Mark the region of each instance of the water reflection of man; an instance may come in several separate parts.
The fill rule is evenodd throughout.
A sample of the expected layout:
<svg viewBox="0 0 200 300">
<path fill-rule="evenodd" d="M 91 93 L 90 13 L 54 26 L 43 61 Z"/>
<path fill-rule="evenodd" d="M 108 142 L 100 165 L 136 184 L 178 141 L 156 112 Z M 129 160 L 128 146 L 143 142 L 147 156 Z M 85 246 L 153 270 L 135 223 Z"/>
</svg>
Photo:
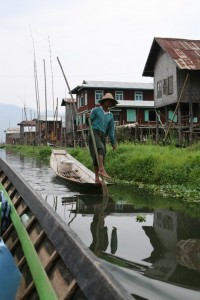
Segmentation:
<svg viewBox="0 0 200 300">
<path fill-rule="evenodd" d="M 101 204 L 94 207 L 94 216 L 90 228 L 92 235 L 93 240 L 89 248 L 98 256 L 100 255 L 101 251 L 106 251 L 109 243 L 108 236 L 108 229 L 106 225 L 105 227 L 105 213 L 104 213 L 108 203 L 109 197 L 110 196 L 104 196 Z M 113 227 L 111 235 L 111 253 L 114 254 L 117 250 L 117 228 Z"/>
<path fill-rule="evenodd" d="M 117 234 L 117 228 L 115 227 L 113 227 L 111 234 L 111 254 L 115 254 L 117 250 L 118 243 Z"/>
<path fill-rule="evenodd" d="M 90 229 L 92 234 L 93 240 L 89 248 L 98 256 L 99 255 L 101 251 L 106 251 L 109 242 L 108 241 L 108 229 L 106 225 L 105 227 L 104 216 L 105 215 L 98 214 L 94 214 L 93 220 L 91 224 Z"/>
</svg>

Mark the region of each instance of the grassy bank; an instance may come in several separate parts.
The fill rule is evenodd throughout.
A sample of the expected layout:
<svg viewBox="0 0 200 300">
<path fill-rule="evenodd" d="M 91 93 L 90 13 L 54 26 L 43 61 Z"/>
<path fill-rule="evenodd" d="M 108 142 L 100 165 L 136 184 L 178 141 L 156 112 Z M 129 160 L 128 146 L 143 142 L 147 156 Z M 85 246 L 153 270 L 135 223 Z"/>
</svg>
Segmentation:
<svg viewBox="0 0 200 300">
<path fill-rule="evenodd" d="M 192 201 L 200 201 L 200 143 L 187 148 L 177 148 L 174 146 L 166 146 L 144 145 L 129 143 L 123 143 L 118 145 L 117 149 L 114 152 L 111 147 L 107 147 L 106 163 L 105 163 L 107 172 L 111 175 L 113 180 L 131 184 L 135 184 L 140 186 L 144 185 L 155 191 L 155 192 L 191 200 Z M 35 146 L 15 146 L 15 148 L 11 147 L 13 150 L 22 152 L 26 155 L 34 155 L 48 161 L 51 151 L 51 147 L 43 146 L 39 147 Z M 92 169 L 92 162 L 88 150 L 83 148 L 69 148 L 68 151 L 88 168 Z"/>
<path fill-rule="evenodd" d="M 176 197 L 180 197 L 194 201 L 200 201 L 200 144 L 195 145 L 187 148 L 177 148 L 174 146 L 166 146 L 144 145 L 129 143 L 122 144 L 119 144 L 117 150 L 113 151 L 109 146 L 107 150 L 106 163 L 106 169 L 113 179 L 121 182 L 147 186 L 156 192 Z M 89 168 L 92 167 L 90 158 L 86 149 L 75 148 L 70 150 L 70 153 L 76 157 Z"/>
</svg>

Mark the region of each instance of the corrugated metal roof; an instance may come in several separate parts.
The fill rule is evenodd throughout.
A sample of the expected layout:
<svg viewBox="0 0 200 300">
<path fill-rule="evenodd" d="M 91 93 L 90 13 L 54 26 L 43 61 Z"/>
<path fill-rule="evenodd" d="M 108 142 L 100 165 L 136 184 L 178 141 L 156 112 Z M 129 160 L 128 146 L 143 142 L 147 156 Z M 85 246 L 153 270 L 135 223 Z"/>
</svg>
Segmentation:
<svg viewBox="0 0 200 300">
<path fill-rule="evenodd" d="M 24 125 L 31 126 L 36 126 L 36 120 L 38 119 L 35 119 L 30 121 L 26 120 L 25 120 L 21 122 L 18 124 L 16 125 L 22 125 L 26 126 Z M 62 117 L 60 116 L 57 117 L 57 118 L 53 116 L 47 116 L 47 121 L 61 121 Z M 39 119 L 41 121 L 46 121 L 46 116 L 41 115 Z"/>
<path fill-rule="evenodd" d="M 76 103 L 76 99 L 73 99 L 73 100 L 70 98 L 64 98 L 63 100 L 62 98 L 61 106 L 66 106 L 66 103 L 74 103 L 72 102 Z"/>
<path fill-rule="evenodd" d="M 47 116 L 47 121 L 50 121 L 48 122 L 53 121 L 60 121 L 63 119 L 59 116 L 57 117 L 51 116 Z M 42 121 L 46 121 L 46 116 L 40 116 L 39 120 Z"/>
<path fill-rule="evenodd" d="M 150 108 L 154 107 L 154 101 L 146 101 L 130 100 L 118 100 L 119 105 L 118 103 L 115 107 L 117 108 L 120 107 L 133 107 L 131 108 L 137 107 L 146 108 Z"/>
<path fill-rule="evenodd" d="M 160 49 L 169 54 L 174 61 L 177 65 L 179 69 L 200 70 L 200 40 L 194 40 L 174 38 L 160 38 L 156 37 L 158 38 L 154 38 L 150 51 L 145 67 L 143 72 L 143 76 L 147 76 L 154 77 L 154 69 L 156 60 Z"/>
<path fill-rule="evenodd" d="M 5 132 L 8 134 L 15 133 L 20 133 L 20 128 L 7 128 Z"/>
<path fill-rule="evenodd" d="M 73 89 L 71 92 L 75 94 L 76 93 L 80 90 L 82 89 L 89 88 L 106 89 L 104 88 L 115 89 L 131 89 L 150 90 L 154 90 L 153 83 L 143 83 L 129 82 L 125 82 L 107 81 L 92 81 L 84 80 L 82 84 Z"/>
<path fill-rule="evenodd" d="M 27 126 L 25 125 L 30 126 L 36 126 L 36 121 L 32 120 L 31 121 L 27 120 L 25 120 L 21 122 L 16 125 L 22 125 Z"/>
</svg>

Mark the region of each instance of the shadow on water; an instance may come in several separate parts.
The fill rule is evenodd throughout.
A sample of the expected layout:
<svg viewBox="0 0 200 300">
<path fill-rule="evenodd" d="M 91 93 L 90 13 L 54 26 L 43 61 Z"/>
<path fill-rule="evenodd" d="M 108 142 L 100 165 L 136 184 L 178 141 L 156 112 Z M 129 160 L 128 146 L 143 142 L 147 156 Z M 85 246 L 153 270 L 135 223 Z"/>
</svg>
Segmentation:
<svg viewBox="0 0 200 300">
<path fill-rule="evenodd" d="M 63 179 L 56 176 L 53 176 L 51 180 L 53 184 L 63 184 L 63 185 L 68 187 L 71 192 L 75 192 L 82 194 L 93 195 L 95 194 L 102 195 L 102 190 L 101 186 L 99 187 L 91 187 L 79 186 L 81 185 L 77 186 L 74 184 L 69 182 L 65 183 L 67 182 Z"/>
<path fill-rule="evenodd" d="M 93 191 L 86 189 L 81 189 L 68 184 L 54 175 L 49 166 L 37 161 L 12 154 L 7 157 L 9 161 L 40 194 L 44 199 L 60 216 L 82 240 L 104 263 L 110 271 L 136 299 L 179 299 L 183 300 L 194 299 L 200 299 L 200 212 L 196 204 L 183 202 L 179 199 L 157 196 L 143 188 L 136 188 L 132 186 L 117 184 L 109 187 L 109 197 L 104 197 L 98 190 Z"/>
</svg>

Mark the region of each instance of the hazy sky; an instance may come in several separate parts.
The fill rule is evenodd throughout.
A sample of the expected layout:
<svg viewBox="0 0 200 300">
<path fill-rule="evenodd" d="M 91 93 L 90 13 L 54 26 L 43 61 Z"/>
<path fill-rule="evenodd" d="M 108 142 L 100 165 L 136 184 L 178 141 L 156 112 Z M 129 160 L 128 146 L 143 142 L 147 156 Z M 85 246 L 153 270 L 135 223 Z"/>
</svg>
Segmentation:
<svg viewBox="0 0 200 300">
<path fill-rule="evenodd" d="M 200 20 L 199 16 L 200 2 L 196 0 L 189 1 L 183 0 L 165 1 L 153 0 L 34 0 L 1 0 L 0 5 L 0 103 L 16 104 L 21 107 L 26 106 L 36 108 L 36 102 L 34 78 L 34 48 L 36 61 L 39 86 L 39 96 L 41 109 L 45 108 L 44 66 L 43 61 L 45 59 L 47 82 L 48 109 L 53 110 L 53 99 L 55 104 L 58 97 L 59 109 L 62 98 L 68 96 L 68 90 L 56 58 L 59 57 L 71 89 L 82 83 L 83 80 L 100 80 L 136 82 L 152 82 L 152 78 L 141 77 L 154 37 L 169 37 L 195 39 L 200 39 Z"/>
</svg>

